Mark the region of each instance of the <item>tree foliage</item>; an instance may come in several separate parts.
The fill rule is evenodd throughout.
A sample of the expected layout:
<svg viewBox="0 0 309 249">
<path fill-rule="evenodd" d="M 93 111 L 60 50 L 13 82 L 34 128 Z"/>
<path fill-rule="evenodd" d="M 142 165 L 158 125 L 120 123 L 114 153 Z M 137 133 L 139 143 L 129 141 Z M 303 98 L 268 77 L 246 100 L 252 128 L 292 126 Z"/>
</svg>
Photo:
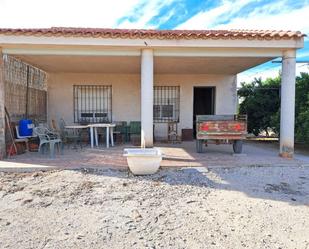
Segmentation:
<svg viewBox="0 0 309 249">
<path fill-rule="evenodd" d="M 301 73 L 301 75 L 300 76 L 296 78 L 296 87 L 295 108 L 295 137 L 297 141 L 305 142 L 309 145 L 309 74 L 307 73 Z"/>
<path fill-rule="evenodd" d="M 264 81 L 257 79 L 250 83 L 242 83 L 238 93 L 240 98 L 239 113 L 248 115 L 248 132 L 258 135 L 262 132 L 266 132 L 266 135 L 271 130 L 277 133 L 280 132 L 280 89 L 281 79 L 279 75 L 278 77 L 272 79 L 268 79 Z M 305 142 L 309 144 L 309 73 L 301 73 L 296 79 L 295 113 L 295 137 L 297 141 Z"/>
<path fill-rule="evenodd" d="M 280 79 L 279 77 L 272 79 L 268 79 L 263 82 L 261 78 L 257 79 L 250 83 L 242 83 L 241 88 L 237 91 L 241 102 L 239 106 L 239 114 L 248 114 L 248 132 L 258 135 L 262 132 L 266 132 L 268 134 L 269 130 L 277 131 L 276 122 L 274 122 L 273 114 L 277 113 L 280 104 L 279 93 Z"/>
</svg>

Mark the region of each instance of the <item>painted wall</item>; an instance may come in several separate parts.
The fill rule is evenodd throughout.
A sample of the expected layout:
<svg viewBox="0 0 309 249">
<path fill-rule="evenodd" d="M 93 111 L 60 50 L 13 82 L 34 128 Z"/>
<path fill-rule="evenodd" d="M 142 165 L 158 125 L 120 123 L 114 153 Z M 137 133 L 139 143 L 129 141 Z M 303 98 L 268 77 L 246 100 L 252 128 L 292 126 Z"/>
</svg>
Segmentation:
<svg viewBox="0 0 309 249">
<path fill-rule="evenodd" d="M 73 85 L 80 85 L 84 84 L 93 85 L 112 85 L 112 101 L 113 121 L 129 121 L 140 120 L 140 74 L 93 74 L 71 73 L 50 73 L 48 80 L 48 116 L 49 120 L 53 119 L 58 120 L 63 117 L 67 124 L 73 123 Z M 182 74 L 176 75 L 162 74 L 160 75 L 155 75 L 154 84 L 164 86 L 180 86 L 180 122 L 178 126 L 179 134 L 182 128 L 192 128 L 193 120 L 193 86 L 216 86 L 215 107 L 215 114 L 234 114 L 236 111 L 236 75 L 208 75 L 202 74 L 190 75 Z M 165 137 L 167 133 L 167 124 L 155 124 L 155 137 Z"/>
</svg>

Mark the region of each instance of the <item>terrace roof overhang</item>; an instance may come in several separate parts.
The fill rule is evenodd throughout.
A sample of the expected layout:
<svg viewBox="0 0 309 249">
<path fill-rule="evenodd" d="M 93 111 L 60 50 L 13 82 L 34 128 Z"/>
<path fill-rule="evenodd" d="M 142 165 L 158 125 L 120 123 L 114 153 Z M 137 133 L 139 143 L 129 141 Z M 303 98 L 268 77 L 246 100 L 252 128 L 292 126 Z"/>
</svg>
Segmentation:
<svg viewBox="0 0 309 249">
<path fill-rule="evenodd" d="M 235 74 L 275 58 L 281 57 L 284 51 L 303 47 L 303 39 L 304 35 L 299 32 L 269 31 L 169 31 L 100 29 L 84 29 L 53 28 L 49 29 L 29 29 L 25 30 L 15 29 L 0 29 L 0 45 L 2 53 L 12 55 L 47 72 L 74 72 L 97 73 L 140 73 L 140 59 L 142 49 L 149 48 L 153 49 L 155 73 L 218 74 Z"/>
</svg>

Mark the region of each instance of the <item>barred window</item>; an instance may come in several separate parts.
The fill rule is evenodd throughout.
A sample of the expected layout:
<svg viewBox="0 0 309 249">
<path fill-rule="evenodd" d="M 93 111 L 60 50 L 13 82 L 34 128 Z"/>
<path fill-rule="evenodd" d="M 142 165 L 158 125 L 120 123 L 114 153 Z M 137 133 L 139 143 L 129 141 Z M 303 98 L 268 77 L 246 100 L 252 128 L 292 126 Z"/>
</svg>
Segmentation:
<svg viewBox="0 0 309 249">
<path fill-rule="evenodd" d="M 112 86 L 102 85 L 74 85 L 73 89 L 74 95 L 74 123 L 107 123 L 112 122 Z"/>
<path fill-rule="evenodd" d="M 154 86 L 154 93 L 153 116 L 154 122 L 158 123 L 171 122 L 179 122 L 179 116 L 180 94 L 180 87 L 178 86 Z"/>
</svg>

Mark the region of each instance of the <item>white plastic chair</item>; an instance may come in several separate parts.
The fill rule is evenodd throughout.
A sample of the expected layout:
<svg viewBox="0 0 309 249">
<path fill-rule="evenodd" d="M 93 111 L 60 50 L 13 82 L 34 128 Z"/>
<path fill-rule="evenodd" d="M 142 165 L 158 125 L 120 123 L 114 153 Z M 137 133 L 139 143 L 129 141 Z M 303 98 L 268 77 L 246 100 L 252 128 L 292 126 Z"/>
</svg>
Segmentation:
<svg viewBox="0 0 309 249">
<path fill-rule="evenodd" d="M 56 144 L 58 147 L 58 152 L 61 148 L 61 152 L 63 152 L 62 140 L 60 139 L 59 134 L 55 133 L 54 133 L 46 128 L 47 127 L 35 127 L 33 130 L 34 134 L 38 136 L 39 138 L 40 144 L 39 142 L 39 147 L 38 151 L 44 153 L 43 148 L 43 146 L 49 144 L 50 152 L 50 157 L 54 159 L 55 153 L 54 154 L 55 146 Z"/>
<path fill-rule="evenodd" d="M 34 137 L 32 136 L 20 136 L 19 131 L 19 126 L 15 126 L 16 133 L 16 137 L 18 138 L 14 139 L 15 143 L 25 143 L 26 147 L 26 151 L 29 151 L 29 138 Z"/>
</svg>

